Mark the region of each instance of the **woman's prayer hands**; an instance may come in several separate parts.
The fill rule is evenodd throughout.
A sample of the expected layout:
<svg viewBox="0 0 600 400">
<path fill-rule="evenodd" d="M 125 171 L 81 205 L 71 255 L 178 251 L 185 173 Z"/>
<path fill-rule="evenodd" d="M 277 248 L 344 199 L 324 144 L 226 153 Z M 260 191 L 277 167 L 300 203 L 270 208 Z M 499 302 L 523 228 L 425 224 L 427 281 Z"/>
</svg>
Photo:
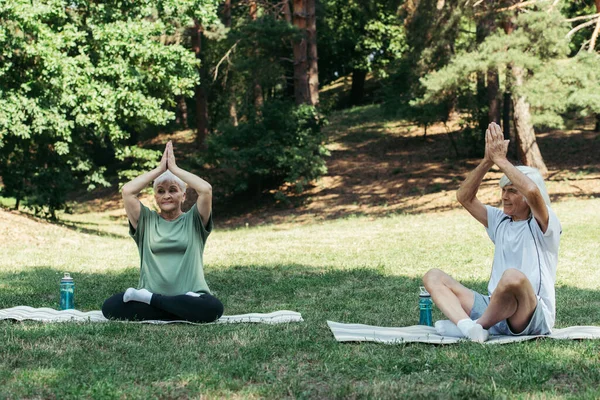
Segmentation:
<svg viewBox="0 0 600 400">
<path fill-rule="evenodd" d="M 166 145 L 158 168 L 160 171 L 162 173 L 169 170 L 173 173 L 173 169 L 176 169 L 177 167 L 173 150 L 173 146 L 170 140 Z"/>
<path fill-rule="evenodd" d="M 160 170 L 160 174 L 161 173 L 165 172 L 168 168 L 167 160 L 168 158 L 168 154 L 167 147 L 165 147 L 158 169 Z"/>
<path fill-rule="evenodd" d="M 494 122 L 490 123 L 486 132 L 485 154 L 484 158 L 496 164 L 500 161 L 506 158 L 508 147 L 510 141 L 505 139 L 502 131 L 499 125 Z"/>
<path fill-rule="evenodd" d="M 174 168 L 175 170 L 177 167 L 173 150 L 173 146 L 172 141 L 169 141 L 166 146 L 167 162 L 167 167 L 172 173 Z"/>
</svg>

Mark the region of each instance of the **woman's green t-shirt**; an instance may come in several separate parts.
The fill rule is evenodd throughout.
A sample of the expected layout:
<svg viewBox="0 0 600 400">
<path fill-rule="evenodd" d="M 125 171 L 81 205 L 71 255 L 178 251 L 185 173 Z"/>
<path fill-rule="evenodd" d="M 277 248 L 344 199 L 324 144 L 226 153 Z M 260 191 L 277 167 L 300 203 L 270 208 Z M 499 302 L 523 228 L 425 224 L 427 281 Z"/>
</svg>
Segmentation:
<svg viewBox="0 0 600 400">
<path fill-rule="evenodd" d="M 138 287 L 146 289 L 153 293 L 165 295 L 179 295 L 188 292 L 210 291 L 204 277 L 203 266 L 203 253 L 206 240 L 213 228 L 212 213 L 205 228 L 196 204 L 188 211 L 172 221 L 168 221 L 159 216 L 157 212 L 149 210 L 145 205 L 141 204 L 141 209 L 137 229 L 133 228 L 130 223 L 130 234 L 138 246 L 140 257 L 140 277 Z"/>
</svg>

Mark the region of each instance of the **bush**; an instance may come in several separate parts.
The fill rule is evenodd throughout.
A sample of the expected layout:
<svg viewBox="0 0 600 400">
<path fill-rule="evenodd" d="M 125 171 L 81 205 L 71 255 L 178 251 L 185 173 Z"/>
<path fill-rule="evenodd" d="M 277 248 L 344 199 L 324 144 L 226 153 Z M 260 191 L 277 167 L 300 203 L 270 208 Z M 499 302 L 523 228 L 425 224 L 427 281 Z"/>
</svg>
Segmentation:
<svg viewBox="0 0 600 400">
<path fill-rule="evenodd" d="M 285 184 L 292 185 L 297 192 L 301 192 L 306 184 L 326 172 L 324 156 L 330 155 L 324 146 L 324 136 L 321 129 L 325 121 L 312 106 L 303 105 L 299 106 L 283 101 L 273 100 L 266 103 L 260 114 L 236 127 L 224 126 L 208 138 L 206 155 L 202 161 L 214 166 L 222 173 L 212 179 L 216 185 L 228 195 L 243 193 L 258 194 L 270 189 L 278 188 Z"/>
</svg>

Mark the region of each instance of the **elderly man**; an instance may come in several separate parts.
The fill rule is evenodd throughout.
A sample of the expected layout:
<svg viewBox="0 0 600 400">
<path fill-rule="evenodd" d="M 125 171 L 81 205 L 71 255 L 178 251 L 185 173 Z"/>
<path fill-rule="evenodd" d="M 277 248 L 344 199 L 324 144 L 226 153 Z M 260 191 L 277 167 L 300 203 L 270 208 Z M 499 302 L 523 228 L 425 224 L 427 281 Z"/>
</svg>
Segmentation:
<svg viewBox="0 0 600 400">
<path fill-rule="evenodd" d="M 477 221 L 483 225 L 495 246 L 494 257 L 487 295 L 483 295 L 467 288 L 439 269 L 433 269 L 427 272 L 423 279 L 425 287 L 430 293 L 434 302 L 449 320 L 437 321 L 435 326 L 440 335 L 464 337 L 477 342 L 487 341 L 489 333 L 508 335 L 540 335 L 550 334 L 555 321 L 555 283 L 561 228 L 560 222 L 550 207 L 550 200 L 542 177 L 536 169 L 528 167 L 515 167 L 506 158 L 509 140 L 504 140 L 502 131 L 497 124 L 491 123 L 486 132 L 485 157 L 468 176 L 457 192 L 457 199 Z M 505 174 L 499 182 L 502 192 L 502 210 L 483 204 L 477 197 L 478 190 L 484 176 L 494 164 Z"/>
</svg>

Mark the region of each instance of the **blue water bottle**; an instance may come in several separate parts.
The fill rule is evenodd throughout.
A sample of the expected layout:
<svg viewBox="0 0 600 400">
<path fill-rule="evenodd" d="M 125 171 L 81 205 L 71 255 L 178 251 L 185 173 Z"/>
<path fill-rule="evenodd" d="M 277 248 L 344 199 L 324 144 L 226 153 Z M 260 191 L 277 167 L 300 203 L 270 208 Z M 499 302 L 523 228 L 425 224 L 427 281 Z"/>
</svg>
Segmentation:
<svg viewBox="0 0 600 400">
<path fill-rule="evenodd" d="M 432 310 L 433 304 L 430 293 L 423 287 L 420 287 L 419 300 L 419 308 L 420 312 L 419 317 L 419 325 L 433 326 L 432 317 Z"/>
<path fill-rule="evenodd" d="M 60 282 L 60 310 L 74 309 L 74 282 L 72 278 L 69 273 L 65 273 Z"/>
</svg>

